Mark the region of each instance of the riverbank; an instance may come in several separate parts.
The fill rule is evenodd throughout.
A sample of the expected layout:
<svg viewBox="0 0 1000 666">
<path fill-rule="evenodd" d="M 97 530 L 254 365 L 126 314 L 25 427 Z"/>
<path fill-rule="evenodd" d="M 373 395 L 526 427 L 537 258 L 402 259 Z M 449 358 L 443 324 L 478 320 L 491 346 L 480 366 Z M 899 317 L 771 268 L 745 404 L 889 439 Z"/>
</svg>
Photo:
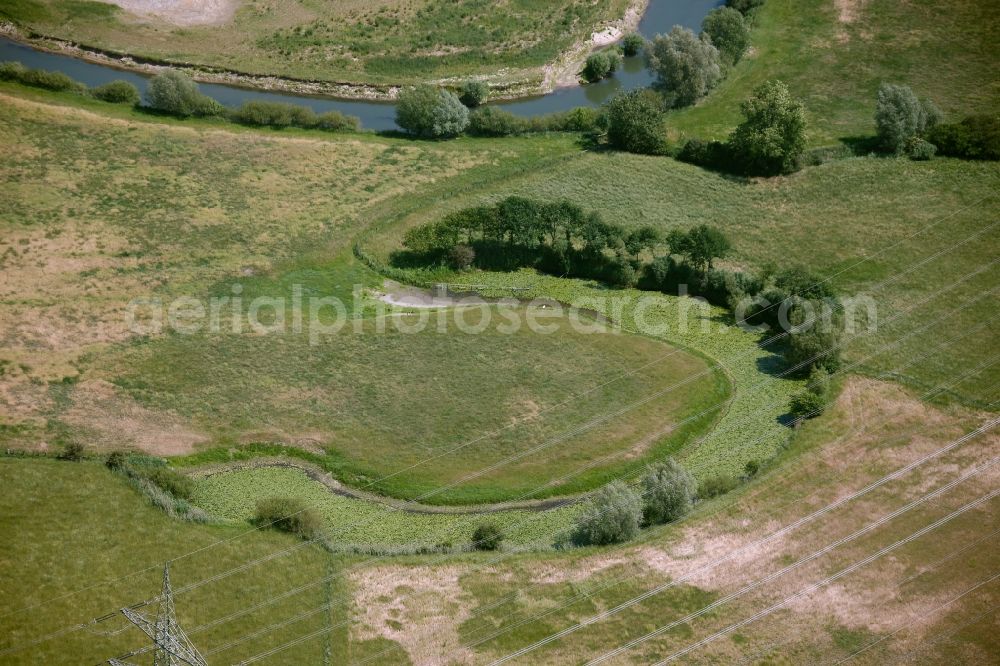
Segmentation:
<svg viewBox="0 0 1000 666">
<path fill-rule="evenodd" d="M 252 74 L 229 68 L 147 57 L 102 48 L 24 29 L 11 22 L 0 22 L 0 35 L 22 45 L 45 52 L 74 58 L 90 63 L 147 76 L 153 76 L 169 69 L 180 69 L 199 82 L 271 92 L 349 100 L 380 102 L 394 102 L 404 84 L 385 85 L 297 78 L 285 76 Z M 581 86 L 580 73 L 589 54 L 620 40 L 622 36 L 636 30 L 649 4 L 649 0 L 630 0 L 624 16 L 576 42 L 553 62 L 537 68 L 502 70 L 491 74 L 475 76 L 461 76 L 428 80 L 430 84 L 448 87 L 457 87 L 470 78 L 483 81 L 490 86 L 492 101 L 513 101 L 550 94 L 559 89 Z"/>
</svg>

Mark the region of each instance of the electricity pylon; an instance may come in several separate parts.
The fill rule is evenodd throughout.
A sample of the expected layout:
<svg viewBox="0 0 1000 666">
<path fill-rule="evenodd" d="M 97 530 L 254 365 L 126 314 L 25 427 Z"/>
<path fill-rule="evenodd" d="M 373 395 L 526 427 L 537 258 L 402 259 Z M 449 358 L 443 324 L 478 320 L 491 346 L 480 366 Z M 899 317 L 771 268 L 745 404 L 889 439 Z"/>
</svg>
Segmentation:
<svg viewBox="0 0 1000 666">
<path fill-rule="evenodd" d="M 137 611 L 129 608 L 120 609 L 124 616 L 141 630 L 153 641 L 154 653 L 153 666 L 207 666 L 205 660 L 191 642 L 176 620 L 168 563 L 164 568 L 163 583 L 157 616 L 154 621 L 149 619 Z M 109 658 L 108 663 L 112 666 L 131 666 L 125 662 Z"/>
</svg>

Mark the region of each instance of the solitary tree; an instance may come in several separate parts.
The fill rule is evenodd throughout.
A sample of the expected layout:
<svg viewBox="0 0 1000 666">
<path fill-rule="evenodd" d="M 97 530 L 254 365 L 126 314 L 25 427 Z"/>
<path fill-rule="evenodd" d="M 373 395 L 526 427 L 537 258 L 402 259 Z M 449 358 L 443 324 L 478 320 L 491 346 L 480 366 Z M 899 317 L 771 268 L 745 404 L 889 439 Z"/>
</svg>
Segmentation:
<svg viewBox="0 0 1000 666">
<path fill-rule="evenodd" d="M 615 481 L 596 492 L 587 506 L 577 520 L 577 536 L 582 542 L 597 545 L 623 542 L 632 538 L 638 534 L 642 515 L 641 501 L 637 493 L 631 488 L 620 481 Z"/>
<path fill-rule="evenodd" d="M 469 114 L 468 110 L 454 93 L 427 85 L 421 85 L 401 91 L 397 104 L 396 119 L 400 127 L 412 134 L 426 138 L 446 138 L 458 135 L 468 126 Z"/>
<path fill-rule="evenodd" d="M 688 29 L 676 25 L 669 34 L 656 36 L 646 49 L 647 65 L 656 78 L 656 87 L 662 91 L 669 107 L 681 107 L 693 104 L 716 86 L 721 79 L 720 57 L 717 48 L 706 39 L 701 39 Z"/>
<path fill-rule="evenodd" d="M 733 152 L 743 163 L 744 168 L 748 173 L 756 175 L 775 175 L 792 171 L 805 146 L 806 118 L 803 104 L 792 97 L 786 85 L 779 81 L 768 81 L 755 89 L 751 97 L 741 105 L 745 119 L 736 129 L 730 138 L 730 145 Z"/>
<path fill-rule="evenodd" d="M 608 128 L 607 133 L 609 144 L 618 149 L 641 154 L 662 154 L 665 150 L 665 139 L 663 127 L 663 102 L 659 95 L 647 89 L 640 89 L 619 94 L 610 100 L 606 107 Z"/>
<path fill-rule="evenodd" d="M 643 478 L 645 505 L 645 517 L 647 522 L 653 524 L 666 523 L 680 518 L 690 510 L 697 492 L 697 484 L 690 473 L 672 459 L 650 467 Z"/>
<path fill-rule="evenodd" d="M 709 36 L 712 43 L 719 51 L 724 60 L 730 65 L 734 65 L 743 57 L 750 45 L 750 30 L 746 20 L 740 12 L 730 7 L 721 7 L 711 11 L 706 17 L 702 24 L 703 33 Z"/>
</svg>

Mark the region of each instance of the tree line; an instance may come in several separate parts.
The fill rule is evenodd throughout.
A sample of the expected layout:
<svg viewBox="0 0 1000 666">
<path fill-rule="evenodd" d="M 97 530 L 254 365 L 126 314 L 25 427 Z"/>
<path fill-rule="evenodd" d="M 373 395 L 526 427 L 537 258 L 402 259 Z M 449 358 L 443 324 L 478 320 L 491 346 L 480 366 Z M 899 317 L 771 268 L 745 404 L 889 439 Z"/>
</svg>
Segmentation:
<svg viewBox="0 0 1000 666">
<path fill-rule="evenodd" d="M 648 225 L 629 228 L 605 221 L 597 211 L 588 211 L 569 201 L 546 202 L 513 195 L 495 203 L 470 207 L 448 214 L 440 220 L 410 228 L 404 236 L 403 249 L 393 253 L 389 260 L 397 269 L 443 266 L 460 271 L 471 269 L 510 270 L 527 267 L 558 276 L 597 279 L 617 287 L 635 287 L 675 294 L 681 291 L 730 310 L 740 324 L 792 333 L 775 346 L 800 375 L 838 370 L 840 362 L 839 345 L 842 322 L 840 302 L 829 284 L 801 266 L 765 266 L 758 272 L 731 270 L 716 265 L 733 251 L 731 242 L 721 230 L 705 225 L 665 232 Z M 829 326 L 816 326 L 817 313 L 829 313 Z M 825 396 L 823 391 L 812 392 L 812 405 Z"/>
<path fill-rule="evenodd" d="M 446 263 L 458 271 L 472 267 L 507 270 L 523 267 L 532 267 L 557 275 L 597 278 L 618 286 L 635 286 L 640 278 L 645 256 L 653 256 L 659 251 L 680 255 L 698 274 L 710 270 L 715 259 L 726 256 L 731 246 L 721 231 L 703 225 L 687 231 L 673 230 L 666 234 L 649 225 L 629 229 L 606 221 L 595 211 L 588 212 L 570 201 L 544 202 L 512 195 L 494 204 L 477 206 L 453 212 L 439 221 L 412 228 L 404 236 L 405 251 L 393 255 L 393 263 L 399 266 Z"/>
</svg>

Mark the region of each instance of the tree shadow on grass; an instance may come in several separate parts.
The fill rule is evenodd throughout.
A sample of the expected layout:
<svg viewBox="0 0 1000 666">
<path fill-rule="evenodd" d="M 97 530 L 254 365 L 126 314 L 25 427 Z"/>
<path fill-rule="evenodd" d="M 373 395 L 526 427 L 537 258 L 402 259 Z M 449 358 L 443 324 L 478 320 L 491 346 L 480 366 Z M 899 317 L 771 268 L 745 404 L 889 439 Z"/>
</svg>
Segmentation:
<svg viewBox="0 0 1000 666">
<path fill-rule="evenodd" d="M 874 155 L 879 156 L 884 155 L 877 136 L 867 135 L 869 136 L 859 136 L 841 137 L 840 142 L 849 148 L 852 153 L 856 156 L 863 156 Z"/>
</svg>

